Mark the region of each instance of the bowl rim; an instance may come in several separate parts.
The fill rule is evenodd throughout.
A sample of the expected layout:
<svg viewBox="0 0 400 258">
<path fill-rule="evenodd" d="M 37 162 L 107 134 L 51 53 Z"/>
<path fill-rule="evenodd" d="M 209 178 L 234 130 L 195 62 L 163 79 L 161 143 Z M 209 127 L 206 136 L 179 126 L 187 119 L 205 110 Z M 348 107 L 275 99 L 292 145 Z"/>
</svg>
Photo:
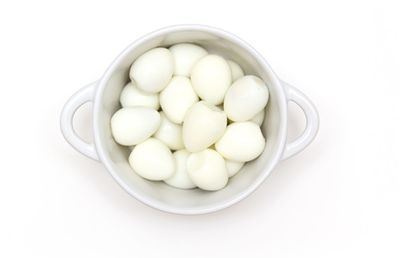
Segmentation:
<svg viewBox="0 0 400 258">
<path fill-rule="evenodd" d="M 183 24 L 181 25 L 171 25 L 151 32 L 139 38 L 126 47 L 112 62 L 98 82 L 94 95 L 93 108 L 93 135 L 96 151 L 100 160 L 117 183 L 132 196 L 144 204 L 158 210 L 173 214 L 188 215 L 204 214 L 218 211 L 231 206 L 247 197 L 259 187 L 265 180 L 280 160 L 286 143 L 287 131 L 287 99 L 283 85 L 263 56 L 245 41 L 231 33 L 221 29 L 209 26 L 197 24 Z M 104 149 L 104 145 L 98 131 L 98 127 L 100 119 L 101 102 L 106 84 L 118 67 L 122 59 L 131 51 L 138 46 L 155 37 L 173 32 L 186 30 L 190 31 L 200 31 L 213 34 L 233 42 L 248 51 L 260 64 L 267 73 L 271 80 L 271 82 L 277 90 L 277 104 L 279 107 L 281 119 L 280 118 L 279 131 L 277 137 L 279 144 L 276 153 L 273 157 L 268 167 L 264 167 L 262 172 L 258 178 L 244 190 L 236 194 L 222 202 L 216 204 L 198 208 L 181 208 L 173 207 L 165 203 L 151 199 L 135 191 L 122 180 L 114 170 L 110 164 L 114 162 L 108 156 Z"/>
</svg>

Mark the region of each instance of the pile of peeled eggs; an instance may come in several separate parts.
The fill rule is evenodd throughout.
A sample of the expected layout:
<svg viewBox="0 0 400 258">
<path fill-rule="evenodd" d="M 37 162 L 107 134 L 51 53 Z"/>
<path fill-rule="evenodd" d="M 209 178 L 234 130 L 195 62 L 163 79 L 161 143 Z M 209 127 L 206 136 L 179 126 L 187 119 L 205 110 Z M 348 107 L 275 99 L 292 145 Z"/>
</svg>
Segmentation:
<svg viewBox="0 0 400 258">
<path fill-rule="evenodd" d="M 111 118 L 112 135 L 117 143 L 130 148 L 129 163 L 133 170 L 143 178 L 154 181 L 162 181 L 171 186 L 183 189 L 199 188 L 204 190 L 213 191 L 221 189 L 227 185 L 229 178 L 235 175 L 246 162 L 256 159 L 265 149 L 265 139 L 260 128 L 265 116 L 265 110 L 269 97 L 268 87 L 260 78 L 252 75 L 245 75 L 239 64 L 218 55 L 210 54 L 203 48 L 195 44 L 184 43 L 171 46 L 169 49 L 160 47 L 149 50 L 137 58 L 132 65 L 129 74 L 131 80 L 124 88 L 120 96 L 121 108 Z"/>
</svg>

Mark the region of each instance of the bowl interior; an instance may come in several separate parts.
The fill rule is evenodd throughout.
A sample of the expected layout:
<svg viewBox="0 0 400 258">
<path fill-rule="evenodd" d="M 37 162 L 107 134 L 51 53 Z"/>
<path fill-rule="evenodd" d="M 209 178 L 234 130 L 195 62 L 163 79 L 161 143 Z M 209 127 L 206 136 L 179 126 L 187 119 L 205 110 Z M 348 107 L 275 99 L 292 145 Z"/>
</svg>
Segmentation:
<svg viewBox="0 0 400 258">
<path fill-rule="evenodd" d="M 282 127 L 286 126 L 281 115 L 286 112 L 286 107 L 283 103 L 285 97 L 282 92 L 281 86 L 276 77 L 265 62 L 255 51 L 242 41 L 234 36 L 216 29 L 185 27 L 180 27 L 162 30 L 148 35 L 135 42 L 122 53 L 109 68 L 99 84 L 95 102 L 94 115 L 94 125 L 99 130 L 95 130 L 95 138 L 97 150 L 101 159 L 112 175 L 129 193 L 147 204 L 166 211 L 178 213 L 205 213 L 225 207 L 239 200 L 255 189 L 266 177 L 279 160 L 282 150 L 283 140 L 286 135 Z M 120 107 L 119 96 L 122 89 L 129 80 L 129 67 L 135 59 L 146 51 L 159 46 L 168 47 L 174 43 L 191 42 L 202 46 L 211 53 L 215 53 L 239 63 L 246 74 L 252 74 L 261 77 L 269 87 L 270 99 L 266 109 L 266 118 L 262 126 L 263 133 L 266 138 L 266 148 L 262 155 L 255 160 L 246 164 L 238 174 L 231 178 L 229 183 L 224 189 L 214 192 L 208 192 L 197 189 L 189 190 L 182 190 L 171 187 L 161 182 L 151 182 L 140 177 L 132 170 L 127 161 L 129 154 L 128 148 L 119 146 L 112 138 L 110 128 L 110 118 Z"/>
</svg>

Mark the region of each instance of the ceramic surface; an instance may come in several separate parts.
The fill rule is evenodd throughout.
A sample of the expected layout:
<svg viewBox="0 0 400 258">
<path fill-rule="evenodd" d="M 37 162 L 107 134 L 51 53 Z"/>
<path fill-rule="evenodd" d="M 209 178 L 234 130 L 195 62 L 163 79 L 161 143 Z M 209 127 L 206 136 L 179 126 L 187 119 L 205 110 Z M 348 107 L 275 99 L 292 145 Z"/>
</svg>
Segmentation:
<svg viewBox="0 0 400 258">
<path fill-rule="evenodd" d="M 144 36 L 130 45 L 118 56 L 99 80 L 85 87 L 72 96 L 66 104 L 61 115 L 61 129 L 65 138 L 76 150 L 93 159 L 102 162 L 116 181 L 132 196 L 150 206 L 163 211 L 180 214 L 204 214 L 222 209 L 240 201 L 254 191 L 267 177 L 279 162 L 290 157 L 304 149 L 316 136 L 319 124 L 318 114 L 313 104 L 305 95 L 295 88 L 279 80 L 268 64 L 260 54 L 245 42 L 234 35 L 219 29 L 198 25 L 179 25 L 161 29 Z M 265 81 L 270 91 L 270 99 L 266 109 L 266 118 L 261 128 L 266 138 L 266 148 L 259 158 L 246 164 L 238 174 L 230 179 L 229 183 L 224 189 L 214 192 L 208 192 L 197 189 L 187 190 L 182 190 L 171 187 L 161 182 L 152 182 L 144 179 L 134 173 L 128 163 L 129 149 L 116 144 L 111 135 L 110 126 L 110 119 L 114 112 L 120 108 L 119 96 L 124 86 L 129 80 L 128 74 L 130 66 L 135 59 L 148 50 L 159 46 L 168 47 L 175 43 L 190 42 L 204 46 L 210 53 L 217 53 L 240 64 L 246 74 L 257 75 Z M 93 124 L 94 144 L 89 144 L 83 141 L 74 131 L 72 122 L 75 111 L 85 102 L 93 102 Z M 306 127 L 302 135 L 292 142 L 287 142 L 287 107 L 289 100 L 297 103 L 304 111 L 307 122 Z"/>
</svg>

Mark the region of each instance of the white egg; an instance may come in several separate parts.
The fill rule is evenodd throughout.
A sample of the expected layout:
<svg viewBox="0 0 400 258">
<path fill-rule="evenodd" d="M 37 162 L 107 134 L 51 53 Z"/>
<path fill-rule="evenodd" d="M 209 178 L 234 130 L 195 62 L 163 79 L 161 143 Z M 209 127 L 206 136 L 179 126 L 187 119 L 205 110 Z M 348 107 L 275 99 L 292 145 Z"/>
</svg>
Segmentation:
<svg viewBox="0 0 400 258">
<path fill-rule="evenodd" d="M 232 80 L 230 67 L 226 60 L 219 56 L 215 55 L 207 55 L 199 60 L 195 65 L 192 70 L 191 75 L 192 84 L 195 91 L 200 98 L 214 105 L 217 105 L 222 103 L 227 90 L 231 84 Z"/>
<path fill-rule="evenodd" d="M 187 161 L 187 168 L 190 178 L 195 185 L 203 190 L 214 191 L 221 189 L 227 184 L 228 180 L 228 174 L 224 158 L 217 152 L 211 149 L 207 149 L 200 152 L 192 153 L 189 157 Z"/>
<path fill-rule="evenodd" d="M 175 160 L 169 148 L 160 141 L 154 138 L 150 138 L 145 141 L 135 146 L 129 157 L 129 163 L 135 172 L 144 178 L 157 181 L 166 179 L 172 176 L 175 170 Z"/>
<path fill-rule="evenodd" d="M 153 136 L 161 141 L 171 149 L 174 150 L 183 149 L 184 147 L 182 137 L 182 126 L 174 123 L 169 120 L 164 113 L 165 112 L 160 112 L 161 119 L 161 123 L 159 128 L 158 131 Z"/>
<path fill-rule="evenodd" d="M 265 145 L 265 140 L 258 125 L 252 122 L 236 122 L 229 125 L 220 140 L 216 142 L 215 146 L 217 151 L 226 159 L 241 162 L 246 162 L 252 160 L 256 158 L 263 152 Z"/>
<path fill-rule="evenodd" d="M 244 76 L 244 73 L 242 69 L 236 62 L 229 60 L 227 60 L 228 64 L 229 64 L 232 76 L 232 82 L 236 81 L 238 79 Z"/>
<path fill-rule="evenodd" d="M 224 110 L 230 120 L 238 122 L 246 121 L 251 119 L 265 107 L 268 101 L 269 95 L 268 89 L 265 83 L 259 78 L 255 76 L 249 75 L 241 78 L 234 82 L 227 92 L 225 96 L 224 103 Z"/>
<path fill-rule="evenodd" d="M 196 45 L 187 43 L 183 43 L 181 44 L 176 44 L 169 48 L 174 58 L 175 64 L 175 75 L 179 75 L 189 77 L 192 69 L 196 62 L 200 59 L 208 54 L 206 50 Z"/>
<path fill-rule="evenodd" d="M 160 125 L 160 117 L 159 113 L 155 110 L 151 108 L 143 107 L 130 107 L 128 108 L 123 108 L 119 110 L 112 116 L 111 121 L 111 126 L 112 134 L 117 143 L 127 146 L 135 145 L 145 140 L 155 133 L 158 129 Z"/>
<path fill-rule="evenodd" d="M 135 82 L 138 88 L 146 92 L 151 93 L 156 93 L 160 91 L 165 88 L 171 79 L 174 71 L 174 61 L 173 57 L 171 53 L 168 49 L 164 48 L 155 48 L 146 52 L 142 55 L 137 58 L 132 65 L 130 71 L 130 76 L 131 80 Z"/>
<path fill-rule="evenodd" d="M 244 163 L 245 162 L 240 162 L 229 160 L 225 160 L 226 162 L 226 166 L 229 178 L 235 175 L 243 167 Z"/>
<path fill-rule="evenodd" d="M 183 124 L 183 128 L 182 132 L 184 145 L 188 151 L 192 152 L 196 152 L 201 151 L 207 148 L 213 144 L 223 135 L 226 128 L 227 122 L 227 118 L 225 113 L 217 107 L 210 104 L 204 101 L 200 101 L 192 106 L 188 111 L 185 117 Z"/>
<path fill-rule="evenodd" d="M 188 158 L 190 154 L 188 151 L 184 150 L 180 150 L 173 153 L 173 155 L 175 159 L 176 166 L 174 174 L 170 177 L 168 179 L 164 180 L 167 184 L 177 188 L 184 189 L 189 189 L 194 188 L 196 187 L 190 178 L 188 174 L 187 165 L 187 158 Z"/>
<path fill-rule="evenodd" d="M 251 119 L 249 121 L 256 123 L 257 125 L 261 126 L 264 120 L 265 114 L 265 109 L 261 109 L 263 110 L 258 113 Z"/>
<path fill-rule="evenodd" d="M 173 122 L 178 124 L 182 123 L 185 115 L 188 109 L 194 104 L 199 101 L 199 99 L 192 87 L 191 81 L 186 77 L 180 76 L 174 76 L 168 85 L 160 94 L 160 103 L 163 110 L 169 119 Z"/>
<path fill-rule="evenodd" d="M 145 92 L 136 87 L 134 83 L 130 82 L 124 88 L 121 93 L 120 98 L 120 102 L 123 108 L 124 107 L 135 107 L 140 106 L 154 108 L 152 109 L 158 110 L 159 108 L 159 99 L 158 94 L 153 94 Z"/>
</svg>

